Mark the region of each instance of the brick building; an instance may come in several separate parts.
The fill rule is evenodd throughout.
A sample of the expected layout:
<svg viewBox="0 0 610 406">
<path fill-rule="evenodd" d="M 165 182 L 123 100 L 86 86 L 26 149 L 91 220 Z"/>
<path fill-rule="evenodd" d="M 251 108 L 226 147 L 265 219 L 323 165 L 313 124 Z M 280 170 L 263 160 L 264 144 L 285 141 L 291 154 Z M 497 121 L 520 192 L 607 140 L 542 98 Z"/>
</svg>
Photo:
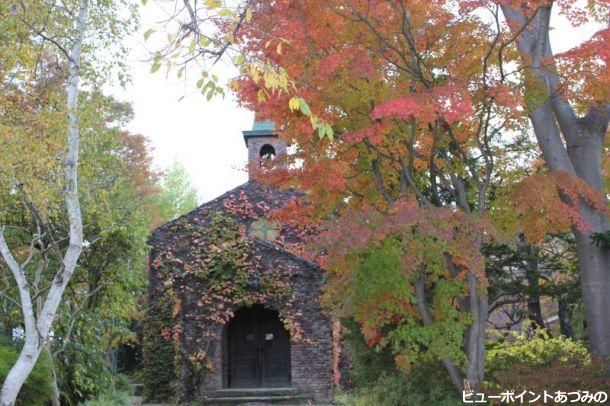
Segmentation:
<svg viewBox="0 0 610 406">
<path fill-rule="evenodd" d="M 323 269 L 294 253 L 290 248 L 298 245 L 299 231 L 275 222 L 266 216 L 302 195 L 296 190 L 278 190 L 251 179 L 248 182 L 201 206 L 191 212 L 156 229 L 150 237 L 150 278 L 144 340 L 145 390 L 149 399 L 162 399 L 171 396 L 186 403 L 237 404 L 252 402 L 296 403 L 329 398 L 332 385 L 331 321 L 320 305 L 319 298 L 323 281 Z M 248 166 L 251 173 L 266 165 L 267 160 L 286 155 L 286 146 L 277 136 L 271 122 L 255 122 L 252 130 L 243 132 L 248 151 Z M 230 241 L 216 241 L 210 237 L 219 233 L 218 224 L 225 220 L 231 223 L 226 228 L 236 227 L 237 233 Z M 158 372 L 169 361 L 173 370 L 159 376 Z M 239 271 L 231 268 L 230 263 L 239 264 Z"/>
</svg>

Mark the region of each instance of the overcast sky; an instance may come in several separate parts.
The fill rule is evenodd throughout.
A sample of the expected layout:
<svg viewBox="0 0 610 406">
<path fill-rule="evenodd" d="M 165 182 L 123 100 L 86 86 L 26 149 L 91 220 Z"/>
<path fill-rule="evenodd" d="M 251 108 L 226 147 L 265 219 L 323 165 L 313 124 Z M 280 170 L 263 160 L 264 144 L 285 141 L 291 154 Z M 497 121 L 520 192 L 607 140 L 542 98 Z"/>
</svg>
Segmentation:
<svg viewBox="0 0 610 406">
<path fill-rule="evenodd" d="M 207 201 L 246 181 L 247 177 L 245 170 L 246 148 L 240 131 L 252 128 L 253 113 L 240 108 L 229 93 L 225 99 L 217 97 L 208 102 L 198 93 L 193 92 L 193 87 L 176 78 L 174 72 L 167 78 L 161 73 L 150 74 L 150 63 L 145 62 L 146 52 L 143 43 L 143 33 L 164 17 L 154 2 L 150 2 L 147 6 L 141 7 L 140 28 L 137 34 L 126 40 L 131 49 L 129 60 L 133 81 L 126 89 L 112 88 L 111 92 L 121 100 L 131 102 L 135 112 L 135 118 L 128 127 L 131 132 L 143 134 L 151 140 L 155 162 L 160 168 L 167 168 L 176 160 L 180 161 L 186 168 L 199 192 L 201 201 Z M 555 52 L 564 51 L 589 38 L 596 27 L 565 28 L 569 25 L 563 17 L 553 16 L 552 25 L 557 29 L 552 32 L 552 41 Z M 225 77 L 234 76 L 234 70 L 228 66 L 223 66 Z"/>
</svg>

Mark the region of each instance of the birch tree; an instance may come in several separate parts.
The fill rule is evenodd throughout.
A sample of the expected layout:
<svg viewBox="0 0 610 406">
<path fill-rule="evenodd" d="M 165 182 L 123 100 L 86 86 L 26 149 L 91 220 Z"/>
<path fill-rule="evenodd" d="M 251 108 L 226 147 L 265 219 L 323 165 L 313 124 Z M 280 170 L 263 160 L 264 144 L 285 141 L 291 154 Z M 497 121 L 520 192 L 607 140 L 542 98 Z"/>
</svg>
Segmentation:
<svg viewBox="0 0 610 406">
<path fill-rule="evenodd" d="M 79 146 L 81 138 L 79 111 L 79 96 L 81 84 L 86 77 L 89 85 L 100 85 L 100 73 L 109 73 L 116 62 L 111 57 L 107 63 L 95 50 L 101 50 L 110 56 L 115 49 L 113 45 L 132 23 L 126 23 L 117 17 L 119 9 L 129 5 L 124 2 L 102 1 L 91 7 L 88 0 L 73 2 L 69 2 L 23 1 L 7 2 L 0 7 L 4 27 L 8 32 L 3 54 L 10 56 L 1 63 L 2 85 L 10 84 L 21 90 L 34 91 L 40 72 L 46 68 L 44 61 L 50 56 L 57 61 L 57 69 L 67 69 L 67 83 L 57 96 L 64 99 L 63 106 L 54 106 L 50 115 L 61 119 L 40 127 L 39 145 L 25 144 L 18 134 L 1 138 L 7 141 L 8 156 L 3 154 L 2 158 L 7 160 L 7 169 L 0 177 L 3 186 L 9 185 L 11 193 L 19 198 L 32 217 L 36 217 L 38 226 L 29 236 L 29 243 L 26 247 L 13 243 L 14 225 L 0 222 L 0 253 L 5 266 L 10 270 L 19 294 L 15 303 L 21 310 L 25 335 L 24 343 L 18 359 L 9 372 L 0 391 L 0 405 L 13 405 L 24 382 L 32 370 L 41 352 L 49 343 L 52 328 L 65 290 L 76 268 L 85 243 L 84 231 L 78 187 Z M 33 169 L 36 160 L 29 155 L 34 148 L 45 149 L 46 132 L 65 131 L 65 145 L 60 155 L 47 157 L 51 170 L 42 173 Z M 57 183 L 61 188 L 61 199 L 67 222 L 67 236 L 57 239 L 49 228 L 45 215 L 52 216 L 45 207 L 52 199 L 52 191 L 58 188 Z M 37 260 L 38 250 L 48 244 L 53 247 L 58 265 L 54 268 L 41 266 L 33 274 L 28 267 Z M 37 121 L 40 111 L 32 109 L 21 127 L 24 134 L 32 131 L 29 125 Z M 21 143 L 26 147 L 11 155 L 10 146 Z M 50 280 L 47 285 L 33 291 L 42 278 Z M 68 240 L 66 248 L 61 250 L 59 241 Z M 53 169 L 57 169 L 63 174 L 55 178 Z M 7 126 L 2 126 L 3 136 L 7 131 Z"/>
<path fill-rule="evenodd" d="M 65 186 L 64 197 L 69 219 L 69 246 L 65 252 L 62 262 L 52 282 L 40 313 L 35 315 L 32 297 L 23 268 L 28 262 L 19 263 L 12 254 L 4 236 L 5 227 L 0 227 L 0 252 L 17 283 L 25 328 L 25 342 L 17 361 L 8 374 L 0 393 L 0 405 L 13 405 L 21 387 L 32 370 L 45 344 L 64 291 L 73 273 L 83 248 L 83 233 L 82 218 L 78 193 L 78 156 L 80 137 L 78 125 L 78 101 L 80 74 L 81 52 L 87 24 L 89 0 L 81 0 L 76 23 L 76 32 L 69 54 L 70 71 L 67 89 L 67 105 L 69 121 L 69 131 L 64 165 L 65 171 Z M 36 249 L 32 243 L 31 250 Z"/>
</svg>

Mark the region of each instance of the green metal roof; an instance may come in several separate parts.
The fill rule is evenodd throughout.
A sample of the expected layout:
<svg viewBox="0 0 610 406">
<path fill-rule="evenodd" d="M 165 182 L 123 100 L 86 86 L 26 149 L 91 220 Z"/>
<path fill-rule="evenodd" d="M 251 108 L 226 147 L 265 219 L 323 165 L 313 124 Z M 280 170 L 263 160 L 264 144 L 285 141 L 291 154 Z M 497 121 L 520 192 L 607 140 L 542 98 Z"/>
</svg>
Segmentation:
<svg viewBox="0 0 610 406">
<path fill-rule="evenodd" d="M 265 137 L 275 137 L 278 135 L 275 131 L 275 123 L 269 120 L 261 121 L 255 120 L 252 127 L 252 130 L 246 131 L 242 131 L 245 143 L 248 144 L 248 138 Z"/>
</svg>

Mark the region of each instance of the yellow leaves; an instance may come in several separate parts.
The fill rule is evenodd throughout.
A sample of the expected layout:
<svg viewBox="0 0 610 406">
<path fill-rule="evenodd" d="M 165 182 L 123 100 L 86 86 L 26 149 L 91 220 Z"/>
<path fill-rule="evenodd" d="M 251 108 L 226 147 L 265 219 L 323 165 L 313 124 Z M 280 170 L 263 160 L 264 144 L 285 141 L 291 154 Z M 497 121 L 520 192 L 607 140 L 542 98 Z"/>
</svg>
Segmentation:
<svg viewBox="0 0 610 406">
<path fill-rule="evenodd" d="M 249 7 L 246 11 L 245 16 L 245 20 L 246 22 L 250 22 L 252 18 L 252 11 Z"/>
<path fill-rule="evenodd" d="M 207 9 L 212 10 L 217 8 L 221 6 L 222 4 L 223 3 L 219 0 L 204 0 L 204 4 Z"/>
<path fill-rule="evenodd" d="M 255 84 L 258 84 L 259 80 L 259 74 L 257 66 L 255 64 L 251 64 L 249 68 L 249 75 Z"/>
<path fill-rule="evenodd" d="M 292 97 L 289 101 L 289 107 L 291 111 L 300 111 L 304 115 L 310 118 L 310 122 L 313 129 L 317 132 L 320 139 L 327 137 L 330 141 L 334 141 L 334 131 L 331 126 L 331 125 L 326 122 L 320 121 L 317 116 L 313 115 L 309 106 L 306 101 L 302 98 L 298 97 Z"/>
<path fill-rule="evenodd" d="M 289 107 L 291 111 L 295 111 L 299 109 L 300 107 L 300 99 L 295 97 L 292 97 L 289 102 Z"/>
<path fill-rule="evenodd" d="M 153 73 L 157 72 L 160 68 L 161 66 L 161 62 L 162 56 L 160 53 L 156 53 L 153 59 L 153 64 L 152 64 L 150 72 Z"/>
<path fill-rule="evenodd" d="M 245 59 L 243 55 L 242 54 L 238 54 L 234 59 L 233 61 L 235 65 L 240 66 L 244 63 Z"/>
<path fill-rule="evenodd" d="M 262 102 L 266 101 L 266 97 L 265 93 L 263 89 L 260 89 L 257 93 L 257 98 L 259 102 Z"/>
<path fill-rule="evenodd" d="M 172 317 L 176 317 L 180 312 L 182 308 L 182 303 L 180 299 L 176 299 L 172 311 Z"/>
<path fill-rule="evenodd" d="M 147 41 L 152 34 L 156 31 L 154 28 L 149 28 L 144 34 L 144 40 Z"/>
</svg>

